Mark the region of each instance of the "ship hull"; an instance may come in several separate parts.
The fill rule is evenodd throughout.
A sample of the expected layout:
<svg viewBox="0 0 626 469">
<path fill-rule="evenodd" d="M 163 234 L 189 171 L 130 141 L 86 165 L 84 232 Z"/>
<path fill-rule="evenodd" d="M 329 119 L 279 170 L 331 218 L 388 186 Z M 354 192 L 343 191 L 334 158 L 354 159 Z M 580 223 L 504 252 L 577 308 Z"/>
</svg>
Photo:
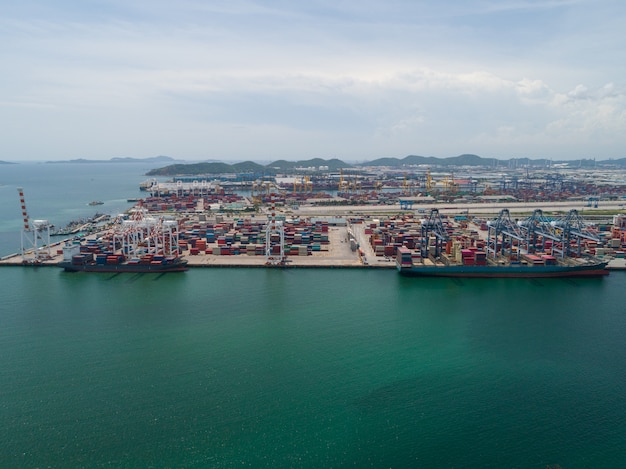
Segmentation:
<svg viewBox="0 0 626 469">
<path fill-rule="evenodd" d="M 401 275 L 417 277 L 448 277 L 471 278 L 553 278 L 576 277 L 601 277 L 609 274 L 609 271 L 605 269 L 606 263 L 572 266 L 564 266 L 560 265 L 546 266 L 424 266 L 397 267 Z"/>
<path fill-rule="evenodd" d="M 131 264 L 127 263 L 115 264 L 97 264 L 93 263 L 81 264 L 73 264 L 70 262 L 62 262 L 58 265 L 68 272 L 89 272 L 112 273 L 158 273 L 183 272 L 188 270 L 188 266 L 186 261 L 181 261 L 176 263 L 152 265 L 154 264 Z"/>
</svg>

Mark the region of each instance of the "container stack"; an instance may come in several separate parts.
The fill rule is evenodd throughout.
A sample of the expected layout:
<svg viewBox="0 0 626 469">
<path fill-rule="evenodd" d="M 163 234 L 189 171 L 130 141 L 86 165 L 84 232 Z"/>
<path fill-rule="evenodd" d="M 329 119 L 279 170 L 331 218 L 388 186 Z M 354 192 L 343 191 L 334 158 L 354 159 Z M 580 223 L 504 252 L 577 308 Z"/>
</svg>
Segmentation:
<svg viewBox="0 0 626 469">
<path fill-rule="evenodd" d="M 486 252 L 482 251 L 476 251 L 474 254 L 475 261 L 475 265 L 480 266 L 486 266 L 487 264 L 487 259 Z"/>
<path fill-rule="evenodd" d="M 461 252 L 462 264 L 465 265 L 473 265 L 475 264 L 475 260 L 474 251 L 470 249 L 462 249 Z"/>
</svg>

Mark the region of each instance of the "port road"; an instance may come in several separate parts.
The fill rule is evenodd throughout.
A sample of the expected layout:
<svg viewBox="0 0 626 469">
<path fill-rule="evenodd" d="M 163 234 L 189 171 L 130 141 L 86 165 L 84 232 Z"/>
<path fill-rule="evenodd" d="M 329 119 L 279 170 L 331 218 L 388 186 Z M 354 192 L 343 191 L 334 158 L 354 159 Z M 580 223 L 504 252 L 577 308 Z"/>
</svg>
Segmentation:
<svg viewBox="0 0 626 469">
<path fill-rule="evenodd" d="M 354 205 L 328 206 L 302 205 L 297 209 L 293 211 L 293 215 L 306 217 L 319 216 L 355 216 L 367 215 L 371 216 L 413 212 L 419 214 L 426 214 L 434 207 L 444 214 L 496 215 L 504 208 L 508 209 L 510 213 L 531 213 L 536 209 L 541 209 L 545 212 L 567 212 L 572 209 L 576 209 L 583 215 L 587 213 L 592 214 L 609 210 L 619 211 L 624 209 L 626 201 L 600 201 L 597 207 L 589 207 L 585 201 L 578 200 L 576 201 L 526 202 L 500 202 L 470 203 L 436 203 L 414 204 L 412 210 L 402 210 L 400 204 L 384 205 Z"/>
</svg>

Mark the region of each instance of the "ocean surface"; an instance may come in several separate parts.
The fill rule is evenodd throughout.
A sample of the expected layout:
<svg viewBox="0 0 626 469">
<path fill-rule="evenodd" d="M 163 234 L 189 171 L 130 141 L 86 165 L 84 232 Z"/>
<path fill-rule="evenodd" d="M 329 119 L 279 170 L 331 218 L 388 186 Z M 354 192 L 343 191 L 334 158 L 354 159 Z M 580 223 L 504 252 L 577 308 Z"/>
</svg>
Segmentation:
<svg viewBox="0 0 626 469">
<path fill-rule="evenodd" d="M 0 164 L 0 257 L 20 251 L 21 242 L 20 230 L 23 226 L 22 212 L 17 187 L 23 188 L 27 210 L 31 220 L 44 219 L 58 227 L 64 226 L 71 221 L 91 217 L 97 213 L 103 213 L 115 216 L 133 206 L 127 199 L 145 196 L 139 189 L 139 183 L 149 178 L 145 173 L 154 167 L 144 163 L 30 163 L 26 164 Z M 89 206 L 90 201 L 103 201 L 103 205 Z"/>
<path fill-rule="evenodd" d="M 564 468 L 626 468 L 626 311 L 623 291 L 626 273 L 616 272 L 602 279 L 421 279 L 400 277 L 395 271 L 327 269 L 196 269 L 182 274 L 71 274 L 55 268 L 0 267 L 0 467 L 186 467 L 209 468 L 253 467 L 308 468 L 542 468 L 557 464 Z M 94 210 L 83 205 L 96 198 L 123 209 L 127 197 L 137 197 L 144 170 L 116 164 L 92 175 L 88 166 L 64 168 L 75 176 L 57 183 L 36 174 L 49 165 L 36 166 L 19 181 L 8 179 L 0 166 L 1 225 L 7 239 L 21 227 L 21 216 L 15 186 L 23 185 L 28 207 L 37 218 L 76 217 Z"/>
</svg>

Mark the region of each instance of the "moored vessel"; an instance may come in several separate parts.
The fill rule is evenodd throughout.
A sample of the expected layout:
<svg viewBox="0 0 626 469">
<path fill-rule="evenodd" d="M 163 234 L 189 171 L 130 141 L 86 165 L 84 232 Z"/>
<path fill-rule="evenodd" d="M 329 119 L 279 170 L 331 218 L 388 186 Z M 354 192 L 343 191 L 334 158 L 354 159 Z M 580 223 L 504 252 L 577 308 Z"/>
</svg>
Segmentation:
<svg viewBox="0 0 626 469">
<path fill-rule="evenodd" d="M 422 238 L 420 249 L 412 250 L 405 246 L 399 246 L 396 251 L 396 267 L 401 274 L 411 276 L 450 277 L 502 278 L 599 277 L 610 274 L 606 268 L 609 263 L 582 252 L 584 242 L 598 243 L 599 239 L 593 231 L 589 230 L 576 210 L 571 210 L 567 216 L 558 220 L 548 220 L 540 210 L 535 210 L 531 217 L 524 220 L 513 222 L 507 209 L 503 209 L 496 220 L 486 223 L 487 238 L 470 246 L 463 246 L 460 241 L 452 240 L 436 209 L 432 209 L 429 219 L 422 220 Z"/>
<path fill-rule="evenodd" d="M 447 259 L 433 260 L 429 258 L 417 260 L 411 259 L 411 251 L 405 248 L 398 248 L 396 263 L 398 271 L 403 275 L 420 277 L 449 277 L 472 278 L 531 278 L 570 277 L 600 277 L 610 274 L 606 268 L 607 262 L 594 259 L 571 259 L 553 262 L 552 258 L 547 262 L 529 262 L 524 260 L 519 262 L 491 261 L 479 264 L 474 263 L 470 264 L 451 262 Z"/>
<path fill-rule="evenodd" d="M 104 254 L 100 255 L 86 254 L 79 254 L 72 256 L 71 260 L 64 260 L 57 265 L 69 272 L 92 272 L 115 273 L 129 272 L 134 273 L 153 273 L 182 272 L 188 270 L 187 260 L 181 257 L 165 256 L 145 256 L 141 258 L 133 258 L 127 259 L 122 255 L 112 255 Z"/>
<path fill-rule="evenodd" d="M 188 269 L 187 261 L 180 254 L 178 228 L 178 221 L 161 218 L 147 217 L 145 210 L 140 207 L 133 210 L 130 218 L 117 220 L 109 231 L 100 236 L 66 243 L 63 247 L 63 261 L 57 264 L 67 271 L 94 272 L 120 272 L 151 273 L 180 272 Z"/>
</svg>

